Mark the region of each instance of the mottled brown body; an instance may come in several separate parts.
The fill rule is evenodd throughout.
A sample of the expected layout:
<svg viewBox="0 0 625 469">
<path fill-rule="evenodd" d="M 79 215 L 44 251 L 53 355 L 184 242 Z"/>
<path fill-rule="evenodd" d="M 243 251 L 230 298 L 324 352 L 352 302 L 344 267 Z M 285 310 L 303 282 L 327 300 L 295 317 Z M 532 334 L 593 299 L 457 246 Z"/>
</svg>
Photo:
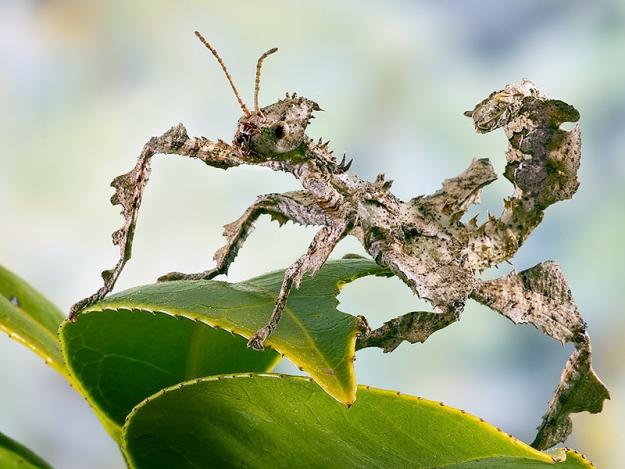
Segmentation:
<svg viewBox="0 0 625 469">
<path fill-rule="evenodd" d="M 503 213 L 479 225 L 475 218 L 465 223 L 460 221 L 470 205 L 479 201 L 480 190 L 497 178 L 488 159 L 473 160 L 463 173 L 445 181 L 438 192 L 403 202 L 390 192 L 391 183 L 381 175 L 371 183 L 348 173 L 349 163 L 335 158 L 327 143 L 313 142 L 304 132 L 319 105 L 310 100 L 294 95 L 251 113 L 237 96 L 244 112 L 232 143 L 189 137 L 181 124 L 147 143 L 134 169 L 112 181 L 117 191 L 111 201 L 122 206 L 126 224 L 113 234 L 113 240 L 120 248 L 120 258 L 113 270 L 103 272 L 105 284 L 98 292 L 73 306 L 71 318 L 84 307 L 103 298 L 112 288 L 130 254 L 137 214 L 150 168 L 150 158 L 157 153 L 174 154 L 200 159 L 210 166 L 225 169 L 247 163 L 293 174 L 302 183 L 302 191 L 261 195 L 240 218 L 225 227 L 226 244 L 215 253 L 216 267 L 196 274 L 169 273 L 158 280 L 210 279 L 226 272 L 259 216 L 266 213 L 281 223 L 288 221 L 320 227 L 307 251 L 287 270 L 268 325 L 258 331 L 248 345 L 259 350 L 278 324 L 291 289 L 298 286 L 304 274 L 314 275 L 328 258 L 336 244 L 348 234 L 356 237 L 375 261 L 403 280 L 416 294 L 432 303 L 433 312 L 413 312 L 397 318 L 372 331 L 364 326 L 356 347 L 379 347 L 391 352 L 403 341 L 422 342 L 434 332 L 458 320 L 469 297 L 488 306 L 517 323 L 530 323 L 558 341 L 576 344 L 533 445 L 544 449 L 564 440 L 571 431 L 570 413 L 585 410 L 598 413 L 608 392 L 592 370 L 590 340 L 561 270 L 554 262 L 545 262 L 525 271 L 490 281 L 480 280 L 480 271 L 510 259 L 541 220 L 548 205 L 572 197 L 578 186 L 577 175 L 580 159 L 580 127 L 567 131 L 560 129 L 561 123 L 578 121 L 579 112 L 565 103 L 547 98 L 527 80 L 520 85 L 510 85 L 491 95 L 466 114 L 472 118 L 478 133 L 503 128 L 509 140 L 505 177 L 514 184 L 514 193 L 505 201 Z"/>
</svg>

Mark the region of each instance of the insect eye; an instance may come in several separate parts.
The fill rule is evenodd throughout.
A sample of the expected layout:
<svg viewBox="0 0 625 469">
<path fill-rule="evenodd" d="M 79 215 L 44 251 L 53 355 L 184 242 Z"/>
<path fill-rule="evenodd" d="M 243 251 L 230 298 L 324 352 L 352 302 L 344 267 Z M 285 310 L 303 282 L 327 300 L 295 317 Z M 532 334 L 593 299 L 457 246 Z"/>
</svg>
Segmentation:
<svg viewBox="0 0 625 469">
<path fill-rule="evenodd" d="M 280 139 L 284 137 L 288 132 L 288 127 L 286 123 L 280 122 L 275 126 L 274 131 L 274 133 L 277 139 Z"/>
</svg>

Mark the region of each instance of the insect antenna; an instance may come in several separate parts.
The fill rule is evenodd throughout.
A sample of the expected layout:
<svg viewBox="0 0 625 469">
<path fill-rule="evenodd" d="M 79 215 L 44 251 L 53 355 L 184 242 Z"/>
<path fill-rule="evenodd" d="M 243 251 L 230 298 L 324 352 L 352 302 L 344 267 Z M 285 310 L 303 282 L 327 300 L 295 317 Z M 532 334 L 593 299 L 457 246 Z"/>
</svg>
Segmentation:
<svg viewBox="0 0 625 469">
<path fill-rule="evenodd" d="M 260 87 L 261 69 L 263 61 L 270 55 L 276 52 L 278 49 L 275 47 L 263 53 L 259 58 L 257 62 L 256 71 L 255 85 L 254 100 L 254 108 L 256 113 L 258 113 L 260 109 L 259 104 L 259 93 Z"/>
<path fill-rule="evenodd" d="M 195 31 L 195 35 L 197 36 L 207 49 L 209 49 L 218 62 L 226 76 L 226 77 L 229 82 L 237 100 L 246 117 L 252 114 L 251 113 L 241 98 L 232 78 L 227 69 L 223 61 L 213 46 L 197 31 Z"/>
</svg>

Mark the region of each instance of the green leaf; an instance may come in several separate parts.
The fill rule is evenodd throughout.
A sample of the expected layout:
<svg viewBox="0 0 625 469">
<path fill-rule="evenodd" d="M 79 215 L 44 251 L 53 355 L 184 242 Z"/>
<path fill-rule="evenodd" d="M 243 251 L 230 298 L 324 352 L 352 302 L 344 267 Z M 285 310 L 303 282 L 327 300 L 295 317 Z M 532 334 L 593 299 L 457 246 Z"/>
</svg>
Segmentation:
<svg viewBox="0 0 625 469">
<path fill-rule="evenodd" d="M 125 418 L 134 406 L 150 395 L 166 387 L 197 377 L 244 371 L 266 371 L 271 369 L 281 357 L 272 350 L 260 353 L 247 349 L 245 339 L 222 330 L 214 329 L 203 323 L 159 313 L 153 314 L 147 311 L 106 309 L 102 311 L 91 311 L 80 314 L 75 322 L 64 322 L 60 334 L 67 365 L 80 390 L 97 412 L 110 434 L 117 440 Z"/>
<path fill-rule="evenodd" d="M 0 266 L 0 330 L 4 331 L 11 338 L 16 340 L 29 348 L 42 357 L 45 362 L 65 376 L 67 376 L 67 371 L 64 366 L 56 331 L 64 317 L 63 313 L 32 287 L 15 274 Z"/>
<path fill-rule="evenodd" d="M 78 381 L 74 380 L 65 364 L 57 332 L 64 318 L 63 313 L 43 296 L 22 279 L 6 269 L 0 266 L 0 330 L 5 332 L 11 337 L 29 348 L 42 357 L 45 362 L 62 374 L 75 389 L 82 391 L 81 385 Z M 113 423 L 97 406 L 93 409 L 104 426 L 114 438 L 119 438 L 120 425 Z"/>
<path fill-rule="evenodd" d="M 331 399 L 307 378 L 265 374 L 246 374 L 203 378 L 163 390 L 138 405 L 128 417 L 122 440 L 122 448 L 131 467 L 143 469 L 158 467 L 195 468 L 225 467 L 272 468 L 310 467 L 375 468 L 407 467 L 414 468 L 542 468 L 573 469 L 590 468 L 569 455 L 564 463 L 555 465 L 552 456 L 536 450 L 478 418 L 439 403 L 394 392 L 360 386 L 356 403 L 350 409 Z"/>
<path fill-rule="evenodd" d="M 300 288 L 292 291 L 277 329 L 265 343 L 287 357 L 309 375 L 333 397 L 346 404 L 354 403 L 356 390 L 353 361 L 359 320 L 355 317 L 337 310 L 338 301 L 336 297 L 342 285 L 357 278 L 368 275 L 386 275 L 385 271 L 372 261 L 361 259 L 328 262 L 314 277 L 305 277 Z M 111 296 L 79 313 L 76 328 L 101 314 L 111 314 L 115 310 L 141 310 L 155 313 L 157 318 L 165 318 L 167 314 L 180 318 L 180 323 L 184 323 L 186 318 L 230 331 L 249 339 L 269 318 L 285 271 L 278 271 L 239 283 L 229 283 L 217 281 L 180 281 L 160 283 L 139 287 Z M 68 352 L 68 362 L 80 380 L 97 381 L 98 371 L 81 372 L 82 365 L 76 364 L 76 349 L 81 350 L 81 361 L 94 363 L 101 359 L 98 355 L 92 356 L 93 340 L 97 340 L 96 326 L 88 341 L 70 340 L 73 328 L 69 323 L 63 329 L 63 339 Z M 177 337 L 176 344 L 167 349 L 170 354 L 178 347 L 186 348 L 188 339 Z M 128 333 L 118 326 L 120 336 L 134 333 L 135 327 L 130 327 Z M 124 412 L 120 408 L 113 418 L 118 421 Z M 106 328 L 99 332 L 107 337 L 112 335 Z M 113 323 L 124 317 L 123 313 L 115 316 Z M 108 386 L 119 386 L 122 381 L 112 382 Z M 146 339 L 141 339 L 141 344 L 145 344 Z"/>
<path fill-rule="evenodd" d="M 596 469 L 591 462 L 586 459 L 581 455 L 573 450 L 567 449 L 561 451 L 561 462 L 554 464 L 532 459 L 523 458 L 501 457 L 490 458 L 442 466 L 446 469 Z"/>
<path fill-rule="evenodd" d="M 30 450 L 1 433 L 0 434 L 0 467 L 3 469 L 52 469 L 52 467 L 42 459 Z"/>
</svg>

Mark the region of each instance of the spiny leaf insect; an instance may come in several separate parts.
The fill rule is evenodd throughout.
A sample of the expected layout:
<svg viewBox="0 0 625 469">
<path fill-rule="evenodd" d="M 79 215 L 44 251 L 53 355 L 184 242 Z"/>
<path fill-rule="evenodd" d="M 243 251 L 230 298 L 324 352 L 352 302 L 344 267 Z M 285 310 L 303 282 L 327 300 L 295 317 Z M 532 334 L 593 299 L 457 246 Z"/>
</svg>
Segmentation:
<svg viewBox="0 0 625 469">
<path fill-rule="evenodd" d="M 123 227 L 113 233 L 113 242 L 120 247 L 120 258 L 113 268 L 103 272 L 104 287 L 72 307 L 69 320 L 75 319 L 80 310 L 102 299 L 112 289 L 126 262 L 130 259 L 133 236 L 143 192 L 149 178 L 151 157 L 158 153 L 198 158 L 209 166 L 224 169 L 245 164 L 290 173 L 300 181 L 303 190 L 261 195 L 237 220 L 225 227 L 226 244 L 214 254 L 215 267 L 199 273 L 187 274 L 173 272 L 160 277 L 158 281 L 211 279 L 227 272 L 257 219 L 264 213 L 279 221 L 320 227 L 305 253 L 287 269 L 269 321 L 248 341 L 248 346 L 260 350 L 278 324 L 291 289 L 298 286 L 304 274 L 314 275 L 326 261 L 338 242 L 348 235 L 355 236 L 374 261 L 402 280 L 416 295 L 431 302 L 433 311 L 407 313 L 371 331 L 364 320 L 356 348 L 378 347 L 390 352 L 402 342 L 423 342 L 434 332 L 458 320 L 468 298 L 483 303 L 516 323 L 529 323 L 560 342 L 572 342 L 575 346 L 532 445 L 542 450 L 563 441 L 572 431 L 571 412 L 598 412 L 609 393 L 592 369 L 590 339 L 561 269 L 555 262 L 544 262 L 526 270 L 493 280 L 481 280 L 480 271 L 510 260 L 541 220 L 548 205 L 573 197 L 578 187 L 577 173 L 581 155 L 581 135 L 579 125 L 569 131 L 560 128 L 561 123 L 578 121 L 579 112 L 564 102 L 547 98 L 531 81 L 509 85 L 491 94 L 464 115 L 471 117 L 478 133 L 486 133 L 502 127 L 509 141 L 504 175 L 514 186 L 514 193 L 505 200 L 502 214 L 478 224 L 476 216 L 465 223 L 462 218 L 471 204 L 478 202 L 481 189 L 497 178 L 489 159 L 474 159 L 463 173 L 445 181 L 437 192 L 403 201 L 391 193 L 391 183 L 381 174 L 373 181 L 366 181 L 348 172 L 352 163 L 335 157 L 327 142 L 311 140 L 305 132 L 320 105 L 294 93 L 266 107 L 258 106 L 262 62 L 277 49 L 265 51 L 257 61 L 253 112 L 245 105 L 225 64 L 213 46 L 196 32 L 221 66 L 243 113 L 232 142 L 189 137 L 182 123 L 146 143 L 133 170 L 114 179 L 112 203 L 121 205 L 125 221 Z"/>
</svg>

